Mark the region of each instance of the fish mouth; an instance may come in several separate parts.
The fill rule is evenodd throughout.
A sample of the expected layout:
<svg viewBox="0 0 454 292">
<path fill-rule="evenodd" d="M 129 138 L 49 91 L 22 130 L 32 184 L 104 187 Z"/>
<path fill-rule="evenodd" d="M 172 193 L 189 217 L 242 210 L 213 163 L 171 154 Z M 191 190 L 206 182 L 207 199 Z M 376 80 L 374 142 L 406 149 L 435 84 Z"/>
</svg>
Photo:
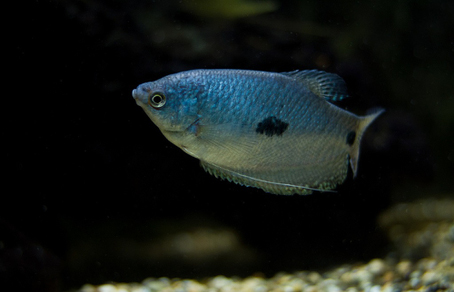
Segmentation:
<svg viewBox="0 0 454 292">
<path fill-rule="evenodd" d="M 136 104 L 144 109 L 145 109 L 145 103 L 142 102 L 139 97 L 135 88 L 132 92 L 132 95 L 134 99 L 136 102 Z"/>
<path fill-rule="evenodd" d="M 140 101 L 139 98 L 138 90 L 137 89 L 133 89 L 132 92 L 132 96 L 135 100 L 138 105 L 141 106 L 143 105 L 143 102 Z"/>
</svg>

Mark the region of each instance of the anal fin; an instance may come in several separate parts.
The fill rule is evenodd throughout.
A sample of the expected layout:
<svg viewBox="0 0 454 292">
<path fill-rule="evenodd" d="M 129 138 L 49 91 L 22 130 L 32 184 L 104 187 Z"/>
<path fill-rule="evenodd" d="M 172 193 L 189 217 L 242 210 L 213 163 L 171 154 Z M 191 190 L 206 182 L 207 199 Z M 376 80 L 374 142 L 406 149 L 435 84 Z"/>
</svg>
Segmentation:
<svg viewBox="0 0 454 292">
<path fill-rule="evenodd" d="M 259 188 L 269 193 L 285 195 L 290 195 L 294 194 L 305 195 L 310 194 L 314 191 L 325 191 L 332 192 L 334 191 L 321 189 L 313 188 L 306 186 L 295 185 L 270 181 L 257 178 L 246 175 L 241 173 L 226 169 L 216 165 L 201 161 L 201 164 L 205 171 L 214 176 L 218 178 L 222 179 L 239 184 L 244 186 L 251 187 Z"/>
</svg>

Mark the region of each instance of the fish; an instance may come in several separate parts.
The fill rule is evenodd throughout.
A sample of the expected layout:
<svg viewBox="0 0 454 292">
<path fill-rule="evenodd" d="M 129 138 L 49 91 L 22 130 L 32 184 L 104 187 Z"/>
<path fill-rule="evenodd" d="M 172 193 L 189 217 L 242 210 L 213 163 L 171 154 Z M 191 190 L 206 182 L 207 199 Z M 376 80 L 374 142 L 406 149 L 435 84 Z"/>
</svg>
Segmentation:
<svg viewBox="0 0 454 292">
<path fill-rule="evenodd" d="M 361 139 L 365 130 L 384 110 L 378 107 L 365 116 L 358 116 L 339 107 L 333 103 L 348 97 L 345 81 L 337 74 L 316 70 L 299 70 L 281 73 L 249 70 L 223 69 L 198 69 L 171 74 L 155 81 L 143 83 L 132 91 L 133 98 L 167 139 L 186 153 L 200 160 L 201 165 L 210 175 L 245 186 L 258 188 L 268 193 L 286 195 L 331 191 L 344 182 L 350 168 L 356 177 Z"/>
</svg>

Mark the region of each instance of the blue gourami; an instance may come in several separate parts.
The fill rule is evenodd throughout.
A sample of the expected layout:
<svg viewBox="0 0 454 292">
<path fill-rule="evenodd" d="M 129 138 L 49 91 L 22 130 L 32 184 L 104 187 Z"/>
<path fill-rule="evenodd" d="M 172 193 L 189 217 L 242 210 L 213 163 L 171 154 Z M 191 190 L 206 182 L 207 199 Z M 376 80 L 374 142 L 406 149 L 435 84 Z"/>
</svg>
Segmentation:
<svg viewBox="0 0 454 292">
<path fill-rule="evenodd" d="M 157 126 L 168 140 L 190 155 L 199 159 L 204 169 L 215 176 L 247 186 L 257 187 L 274 194 L 308 194 L 315 190 L 322 191 L 331 190 L 344 181 L 347 175 L 349 164 L 356 176 L 361 136 L 367 127 L 383 110 L 377 110 L 368 116 L 360 117 L 335 106 L 329 102 L 339 100 L 347 96 L 345 83 L 338 75 L 315 70 L 296 71 L 281 73 L 241 70 L 219 69 L 221 70 L 193 70 L 170 75 L 153 82 L 142 83 L 131 93 L 137 103 Z"/>
</svg>

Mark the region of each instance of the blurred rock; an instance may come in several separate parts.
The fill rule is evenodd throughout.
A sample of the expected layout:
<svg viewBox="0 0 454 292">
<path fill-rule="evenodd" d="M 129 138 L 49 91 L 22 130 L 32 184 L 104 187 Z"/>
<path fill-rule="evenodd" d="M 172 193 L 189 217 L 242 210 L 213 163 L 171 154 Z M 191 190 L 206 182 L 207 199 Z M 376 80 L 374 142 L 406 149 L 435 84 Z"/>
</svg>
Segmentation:
<svg viewBox="0 0 454 292">
<path fill-rule="evenodd" d="M 113 226 L 109 227 L 109 232 L 102 231 L 97 229 L 85 230 L 84 235 L 75 236 L 69 255 L 68 264 L 73 274 L 81 277 L 99 270 L 100 274 L 107 272 L 111 269 L 123 279 L 137 278 L 137 273 L 176 275 L 182 273 L 190 275 L 196 273 L 214 274 L 216 270 L 223 271 L 239 271 L 238 267 L 248 270 L 251 266 L 256 266 L 259 259 L 254 251 L 244 245 L 235 231 L 213 222 L 205 223 L 199 219 L 189 218 L 183 221 L 152 222 L 152 223 L 143 222 L 144 226 L 153 226 L 150 230 L 131 228 L 126 231 L 120 222 L 117 227 Z M 98 232 L 105 232 L 102 240 L 90 240 Z M 137 272 L 137 266 L 142 268 Z M 135 267 L 132 271 L 130 267 Z"/>
</svg>

